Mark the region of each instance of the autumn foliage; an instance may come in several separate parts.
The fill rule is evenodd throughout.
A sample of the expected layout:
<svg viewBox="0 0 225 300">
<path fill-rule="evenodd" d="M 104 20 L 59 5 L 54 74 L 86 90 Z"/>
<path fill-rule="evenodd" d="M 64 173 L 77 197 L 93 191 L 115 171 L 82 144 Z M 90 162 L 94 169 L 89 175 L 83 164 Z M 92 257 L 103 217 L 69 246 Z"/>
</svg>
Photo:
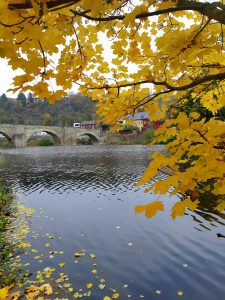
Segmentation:
<svg viewBox="0 0 225 300">
<path fill-rule="evenodd" d="M 224 43 L 225 5 L 221 2 L 204 1 L 172 0 L 156 1 L 152 0 L 128 1 L 111 0 L 107 1 L 97 0 L 0 0 L 0 56 L 7 59 L 12 68 L 22 70 L 21 75 L 15 75 L 13 92 L 22 91 L 31 91 L 34 95 L 53 103 L 66 95 L 67 91 L 77 85 L 81 93 L 98 100 L 98 112 L 103 122 L 114 125 L 118 119 L 142 109 L 149 113 L 151 120 L 158 120 L 167 116 L 167 111 L 174 101 L 179 102 L 189 93 L 193 102 L 200 102 L 202 106 L 212 113 L 214 117 L 207 120 L 196 112 L 189 114 L 181 113 L 174 119 L 167 120 L 156 133 L 155 143 L 167 143 L 162 152 L 157 152 L 153 154 L 151 163 L 139 183 L 146 184 L 157 194 L 183 194 L 182 203 L 176 203 L 172 210 L 172 218 L 183 214 L 186 208 L 193 210 L 198 206 L 198 195 L 207 192 L 219 197 L 217 209 L 221 210 L 225 209 L 225 122 L 216 119 L 217 112 L 225 106 L 225 64 Z M 145 211 L 148 217 L 154 215 L 154 211 L 163 210 L 163 203 L 158 202 L 153 206 L 137 207 L 137 212 Z M 162 171 L 165 175 L 164 179 L 154 180 L 158 173 Z"/>
</svg>

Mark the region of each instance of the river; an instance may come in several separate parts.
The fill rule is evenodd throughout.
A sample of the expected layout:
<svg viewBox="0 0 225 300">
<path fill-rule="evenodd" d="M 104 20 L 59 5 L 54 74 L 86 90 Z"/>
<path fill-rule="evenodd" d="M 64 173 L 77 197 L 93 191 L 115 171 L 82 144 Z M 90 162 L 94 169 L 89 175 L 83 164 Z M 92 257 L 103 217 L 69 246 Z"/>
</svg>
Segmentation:
<svg viewBox="0 0 225 300">
<path fill-rule="evenodd" d="M 32 248 L 42 254 L 41 259 L 34 259 L 35 253 L 28 251 L 23 258 L 24 263 L 32 273 L 47 267 L 56 268 L 55 276 L 62 271 L 67 275 L 75 291 L 82 288 L 85 292 L 87 282 L 93 284 L 91 300 L 102 300 L 104 295 L 111 295 L 114 289 L 120 294 L 120 299 L 152 299 L 173 300 L 179 298 L 178 291 L 183 292 L 182 299 L 193 300 L 225 300 L 225 239 L 216 237 L 217 232 L 224 233 L 225 214 L 215 215 L 207 208 L 202 208 L 197 213 L 189 212 L 183 217 L 171 220 L 170 209 L 176 198 L 163 197 L 166 207 L 165 211 L 150 219 L 141 214 L 135 215 L 134 206 L 156 200 L 155 195 L 144 193 L 144 187 L 134 187 L 149 162 L 149 154 L 153 151 L 158 151 L 157 147 L 148 148 L 144 146 L 109 146 L 101 145 L 93 146 L 39 147 L 1 150 L 0 175 L 4 176 L 16 192 L 21 202 L 35 210 L 30 219 L 31 230 L 27 240 L 32 243 Z M 74 257 L 73 252 L 82 253 L 84 248 L 86 255 L 79 258 Z M 97 258 L 90 258 L 91 253 L 95 254 Z M 66 263 L 60 268 L 59 263 Z"/>
</svg>

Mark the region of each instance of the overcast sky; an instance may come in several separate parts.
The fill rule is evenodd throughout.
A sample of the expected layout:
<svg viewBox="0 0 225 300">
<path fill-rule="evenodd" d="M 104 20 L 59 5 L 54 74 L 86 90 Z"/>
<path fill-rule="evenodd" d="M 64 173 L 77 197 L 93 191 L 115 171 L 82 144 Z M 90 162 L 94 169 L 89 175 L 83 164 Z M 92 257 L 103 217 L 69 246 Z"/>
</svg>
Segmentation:
<svg viewBox="0 0 225 300">
<path fill-rule="evenodd" d="M 0 58 L 0 94 L 1 96 L 4 92 L 5 93 L 10 97 L 14 96 L 13 95 L 12 93 L 7 93 L 7 90 L 12 87 L 11 86 L 13 75 L 14 74 L 15 74 L 12 69 L 8 66 L 7 61 L 7 60 Z"/>
</svg>

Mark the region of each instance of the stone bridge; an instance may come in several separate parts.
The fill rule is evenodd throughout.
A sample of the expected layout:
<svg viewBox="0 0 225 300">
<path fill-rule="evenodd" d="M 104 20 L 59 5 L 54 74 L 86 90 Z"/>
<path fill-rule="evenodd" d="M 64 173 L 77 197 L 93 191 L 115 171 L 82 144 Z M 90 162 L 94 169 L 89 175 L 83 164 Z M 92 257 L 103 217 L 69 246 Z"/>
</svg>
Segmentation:
<svg viewBox="0 0 225 300">
<path fill-rule="evenodd" d="M 78 128 L 70 127 L 46 126 L 18 125 L 0 124 L 0 134 L 2 134 L 8 139 L 12 146 L 17 147 L 23 147 L 27 146 L 27 142 L 32 136 L 38 132 L 44 132 L 52 136 L 53 140 L 54 140 L 55 144 L 62 145 L 76 145 L 77 139 L 81 136 L 85 135 L 89 136 L 92 140 L 97 142 L 101 140 L 100 135 L 100 130 L 90 130 Z"/>
</svg>

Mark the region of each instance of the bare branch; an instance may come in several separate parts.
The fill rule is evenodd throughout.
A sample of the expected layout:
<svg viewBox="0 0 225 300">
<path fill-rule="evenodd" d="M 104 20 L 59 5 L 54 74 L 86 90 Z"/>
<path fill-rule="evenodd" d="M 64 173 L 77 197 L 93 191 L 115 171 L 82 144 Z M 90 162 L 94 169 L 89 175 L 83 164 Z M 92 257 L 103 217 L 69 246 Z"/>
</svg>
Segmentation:
<svg viewBox="0 0 225 300">
<path fill-rule="evenodd" d="M 43 61 L 44 72 L 43 70 L 42 75 L 42 79 L 44 76 L 45 74 L 46 76 L 46 59 L 44 50 L 39 39 L 38 38 L 38 42 L 41 49 Z"/>
</svg>

